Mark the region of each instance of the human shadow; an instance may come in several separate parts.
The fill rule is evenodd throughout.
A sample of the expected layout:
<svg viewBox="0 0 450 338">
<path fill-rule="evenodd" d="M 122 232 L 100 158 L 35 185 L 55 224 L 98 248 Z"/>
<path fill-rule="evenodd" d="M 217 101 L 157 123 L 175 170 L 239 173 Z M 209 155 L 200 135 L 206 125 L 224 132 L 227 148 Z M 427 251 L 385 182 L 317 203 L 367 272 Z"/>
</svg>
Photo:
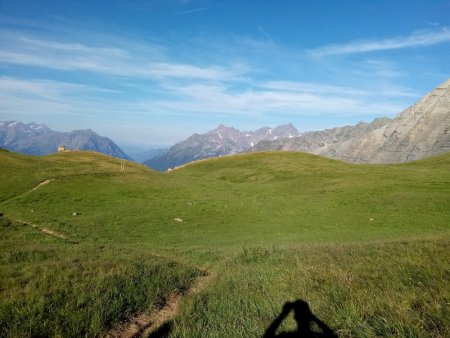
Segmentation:
<svg viewBox="0 0 450 338">
<path fill-rule="evenodd" d="M 149 338 L 164 338 L 168 337 L 171 331 L 172 331 L 173 323 L 172 321 L 167 321 L 162 325 L 158 328 L 158 329 L 147 336 Z"/>
<path fill-rule="evenodd" d="M 264 338 L 292 338 L 296 337 L 307 338 L 336 338 L 339 336 L 321 320 L 312 313 L 307 302 L 300 300 L 293 302 L 286 302 L 283 307 L 281 313 L 271 324 L 267 329 L 263 337 Z M 282 332 L 276 335 L 276 331 L 292 310 L 294 313 L 294 318 L 297 323 L 297 330 L 289 332 Z"/>
</svg>

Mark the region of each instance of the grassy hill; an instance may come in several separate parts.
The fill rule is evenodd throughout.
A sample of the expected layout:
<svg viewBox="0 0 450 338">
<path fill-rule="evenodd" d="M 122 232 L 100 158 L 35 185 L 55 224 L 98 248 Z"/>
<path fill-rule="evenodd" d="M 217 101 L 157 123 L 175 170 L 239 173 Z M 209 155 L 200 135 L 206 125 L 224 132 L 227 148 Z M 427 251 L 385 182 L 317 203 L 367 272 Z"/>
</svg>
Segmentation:
<svg viewBox="0 0 450 338">
<path fill-rule="evenodd" d="M 120 172 L 120 160 L 90 152 L 73 152 L 33 158 L 0 150 L 0 212 L 5 212 L 0 234 L 0 336 L 91 336 L 104 334 L 109 327 L 136 314 L 160 306 L 169 294 L 184 288 L 207 269 L 213 276 L 204 291 L 185 300 L 169 334 L 175 337 L 261 337 L 286 300 L 306 299 L 315 313 L 343 336 L 445 336 L 449 334 L 450 224 L 450 154 L 399 165 L 355 165 L 306 154 L 281 152 L 248 154 L 200 161 L 163 175 L 127 161 L 125 173 Z M 66 239 L 49 236 L 23 223 L 33 224 L 63 235 Z M 283 328 L 290 329 L 294 324 L 291 317 Z M 53 181 L 34 190 L 39 183 L 49 179 Z"/>
</svg>

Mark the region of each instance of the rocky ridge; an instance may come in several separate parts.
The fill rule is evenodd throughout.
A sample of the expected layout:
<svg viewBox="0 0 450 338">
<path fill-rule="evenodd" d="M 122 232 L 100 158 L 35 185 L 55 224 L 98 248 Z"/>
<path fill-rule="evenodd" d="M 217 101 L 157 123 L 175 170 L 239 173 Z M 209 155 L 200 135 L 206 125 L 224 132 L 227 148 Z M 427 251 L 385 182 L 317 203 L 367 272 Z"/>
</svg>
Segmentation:
<svg viewBox="0 0 450 338">
<path fill-rule="evenodd" d="M 354 126 L 347 126 L 313 132 L 304 133 L 295 138 L 273 141 L 263 141 L 252 147 L 249 151 L 268 151 L 277 150 L 310 152 L 319 155 L 351 162 L 366 163 L 396 163 L 410 161 L 450 151 L 450 78 L 410 107 L 397 115 L 394 119 L 382 118 L 376 119 L 370 123 L 359 123 Z"/>
<path fill-rule="evenodd" d="M 172 168 L 197 160 L 239 153 L 249 149 L 258 143 L 264 140 L 274 140 L 297 137 L 299 134 L 298 130 L 291 124 L 279 126 L 275 128 L 264 127 L 255 131 L 240 131 L 232 127 L 221 125 L 215 129 L 203 134 L 194 134 L 187 139 L 174 145 L 164 154 L 149 161 L 144 162 L 144 164 L 154 169 L 162 171 Z"/>
</svg>

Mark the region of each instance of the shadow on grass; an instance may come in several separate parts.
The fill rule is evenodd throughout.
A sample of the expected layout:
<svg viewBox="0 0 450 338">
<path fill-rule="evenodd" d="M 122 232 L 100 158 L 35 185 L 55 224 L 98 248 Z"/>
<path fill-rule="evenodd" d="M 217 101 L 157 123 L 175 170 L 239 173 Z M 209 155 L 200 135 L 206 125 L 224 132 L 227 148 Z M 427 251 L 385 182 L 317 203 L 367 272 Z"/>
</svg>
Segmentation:
<svg viewBox="0 0 450 338">
<path fill-rule="evenodd" d="M 283 307 L 281 314 L 277 317 L 267 329 L 263 337 L 264 338 L 292 338 L 296 337 L 309 338 L 317 337 L 328 338 L 337 338 L 338 336 L 333 330 L 311 312 L 308 303 L 302 300 L 298 300 L 294 302 L 286 302 Z M 294 318 L 297 323 L 297 330 L 289 332 L 283 332 L 276 335 L 276 331 L 291 311 L 294 311 Z"/>
<path fill-rule="evenodd" d="M 173 323 L 172 321 L 167 321 L 162 325 L 155 331 L 148 335 L 148 338 L 164 338 L 168 337 L 172 329 Z"/>
</svg>

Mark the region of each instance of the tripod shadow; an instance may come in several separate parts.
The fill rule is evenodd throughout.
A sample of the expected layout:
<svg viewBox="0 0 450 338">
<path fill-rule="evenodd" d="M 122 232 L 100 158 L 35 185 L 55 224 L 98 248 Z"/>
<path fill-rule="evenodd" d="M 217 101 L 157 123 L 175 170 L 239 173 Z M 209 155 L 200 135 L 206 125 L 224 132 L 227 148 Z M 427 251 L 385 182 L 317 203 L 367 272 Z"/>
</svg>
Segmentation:
<svg viewBox="0 0 450 338">
<path fill-rule="evenodd" d="M 277 317 L 267 329 L 263 337 L 264 338 L 292 338 L 296 337 L 307 338 L 337 338 L 338 336 L 333 330 L 311 312 L 308 303 L 302 300 L 298 300 L 294 302 L 286 302 L 283 307 L 281 314 Z M 297 330 L 289 332 L 283 332 L 276 335 L 276 331 L 292 310 L 294 313 L 294 318 L 297 323 Z"/>
</svg>

